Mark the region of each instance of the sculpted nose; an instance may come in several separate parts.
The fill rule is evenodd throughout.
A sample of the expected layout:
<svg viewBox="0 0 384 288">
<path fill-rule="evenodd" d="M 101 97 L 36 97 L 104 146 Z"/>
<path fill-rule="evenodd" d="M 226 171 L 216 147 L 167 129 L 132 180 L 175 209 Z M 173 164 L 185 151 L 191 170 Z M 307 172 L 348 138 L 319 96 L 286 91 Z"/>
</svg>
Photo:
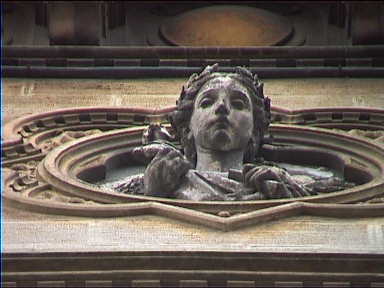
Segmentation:
<svg viewBox="0 0 384 288">
<path fill-rule="evenodd" d="M 217 107 L 215 113 L 216 111 L 216 114 L 228 115 L 229 114 L 229 110 L 227 106 L 224 102 L 225 101 L 223 101 L 219 103 Z"/>
</svg>

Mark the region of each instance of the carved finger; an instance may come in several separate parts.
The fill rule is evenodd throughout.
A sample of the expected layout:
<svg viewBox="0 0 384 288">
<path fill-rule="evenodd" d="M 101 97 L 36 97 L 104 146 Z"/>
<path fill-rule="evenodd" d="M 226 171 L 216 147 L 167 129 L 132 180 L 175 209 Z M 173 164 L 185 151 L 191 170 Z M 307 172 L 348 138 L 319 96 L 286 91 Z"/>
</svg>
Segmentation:
<svg viewBox="0 0 384 288">
<path fill-rule="evenodd" d="M 261 185 L 261 191 L 265 196 L 266 194 L 267 199 L 277 199 L 281 198 L 281 189 L 282 191 L 281 183 L 278 182 L 273 180 L 265 180 Z"/>
<path fill-rule="evenodd" d="M 282 193 L 283 197 L 281 198 L 294 198 L 291 188 L 290 190 L 289 187 L 283 184 L 282 185 L 282 189 L 283 189 Z"/>
<path fill-rule="evenodd" d="M 171 150 L 167 155 L 168 156 L 166 156 L 168 160 L 172 160 L 176 158 L 178 158 L 183 159 L 184 157 L 179 151 L 175 150 Z"/>
<path fill-rule="evenodd" d="M 304 187 L 303 187 L 291 178 L 291 176 L 284 170 L 280 170 L 279 172 L 279 176 L 282 183 L 284 183 L 285 191 L 286 195 L 288 195 L 284 197 L 288 197 L 292 198 L 308 196 L 309 194 Z"/>
<path fill-rule="evenodd" d="M 254 168 L 250 170 L 244 175 L 244 182 L 246 187 L 255 187 L 259 192 L 260 190 L 260 184 L 262 183 L 261 179 L 259 179 L 264 172 L 265 174 L 265 170 L 263 169 L 258 168 Z"/>
<path fill-rule="evenodd" d="M 160 150 L 153 159 L 152 162 L 154 162 L 164 159 L 168 154 L 172 152 L 171 148 L 167 147 L 164 147 L 166 148 Z"/>
<path fill-rule="evenodd" d="M 286 173 L 284 176 L 285 179 L 284 179 L 287 184 L 291 187 L 291 190 L 293 197 L 303 197 L 312 195 L 307 190 L 307 189 L 295 181 Z"/>
<path fill-rule="evenodd" d="M 276 171 L 269 167 L 257 167 L 251 170 L 245 175 L 246 183 L 248 183 L 252 186 L 256 186 L 259 189 L 266 189 L 260 186 L 267 180 L 273 180 L 278 182 L 282 181 L 281 177 L 280 176 Z"/>
<path fill-rule="evenodd" d="M 256 166 L 256 165 L 248 163 L 247 163 L 243 165 L 243 175 L 244 175 L 253 168 L 257 167 Z"/>
<path fill-rule="evenodd" d="M 177 181 L 182 177 L 192 168 L 190 163 L 187 160 L 179 158 L 175 158 L 169 162 L 172 171 L 176 177 L 178 179 L 174 179 L 174 181 Z"/>
<path fill-rule="evenodd" d="M 295 191 L 297 191 L 300 196 L 298 197 L 302 197 L 311 196 L 311 193 L 309 191 L 308 192 L 306 188 L 301 186 L 302 185 L 296 184 L 295 185 Z"/>
<path fill-rule="evenodd" d="M 192 168 L 191 164 L 180 152 L 176 151 L 172 151 L 166 155 L 167 169 L 172 171 L 177 175 L 184 175 L 188 170 Z"/>
<path fill-rule="evenodd" d="M 254 166 L 253 168 L 249 167 L 248 172 L 247 170 L 244 174 L 244 183 L 247 185 L 252 186 L 256 185 L 258 177 L 261 177 L 262 174 L 266 173 L 266 170 L 267 171 L 265 167 L 256 167 Z"/>
<path fill-rule="evenodd" d="M 281 182 L 280 181 L 279 186 L 280 198 L 294 198 L 292 191 L 289 186 L 288 186 L 285 184 Z"/>
</svg>

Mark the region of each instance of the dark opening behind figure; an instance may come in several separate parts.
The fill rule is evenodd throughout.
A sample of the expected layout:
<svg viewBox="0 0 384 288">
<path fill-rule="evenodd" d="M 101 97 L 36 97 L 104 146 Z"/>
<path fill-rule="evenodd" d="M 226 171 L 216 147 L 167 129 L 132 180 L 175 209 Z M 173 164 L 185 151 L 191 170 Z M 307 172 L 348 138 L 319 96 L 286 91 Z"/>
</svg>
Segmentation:
<svg viewBox="0 0 384 288">
<path fill-rule="evenodd" d="M 237 67 L 234 73 L 218 73 L 218 64 L 207 66 L 201 74 L 193 74 L 183 88 L 175 110 L 170 116 L 170 122 L 182 147 L 182 152 L 167 143 L 156 143 L 137 148 L 132 152 L 135 159 L 151 159 L 143 177 L 135 178 L 132 183 L 115 184 L 114 189 L 121 192 L 197 201 L 252 200 L 302 197 L 316 194 L 316 182 L 313 178 L 302 175 L 292 176 L 284 169 L 274 164 L 261 161 L 259 153 L 263 139 L 270 123 L 270 100 L 263 95 L 263 85 L 255 75 L 245 68 Z M 339 178 L 333 177 L 334 182 L 341 183 Z M 333 182 L 327 179 L 327 183 Z"/>
</svg>

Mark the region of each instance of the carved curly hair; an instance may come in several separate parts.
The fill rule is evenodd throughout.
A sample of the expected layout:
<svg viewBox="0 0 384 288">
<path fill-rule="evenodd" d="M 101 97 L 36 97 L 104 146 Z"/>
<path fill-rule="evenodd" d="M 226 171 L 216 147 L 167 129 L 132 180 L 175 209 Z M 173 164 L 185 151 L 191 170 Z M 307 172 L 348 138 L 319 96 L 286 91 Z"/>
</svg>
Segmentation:
<svg viewBox="0 0 384 288">
<path fill-rule="evenodd" d="M 205 83 L 215 78 L 226 76 L 231 78 L 237 81 L 246 87 L 250 94 L 253 109 L 254 129 L 253 136 L 249 143 L 244 156 L 244 162 L 254 162 L 264 141 L 264 136 L 270 123 L 270 99 L 263 94 L 263 83 L 261 83 L 256 74 L 254 76 L 248 69 L 241 67 L 236 67 L 234 73 L 218 73 L 218 63 L 208 66 L 199 74 L 194 73 L 183 87 L 179 98 L 176 103 L 177 107 L 169 116 L 170 123 L 176 134 L 176 138 L 180 141 L 186 157 L 192 164 L 196 165 L 196 150 L 193 136 L 189 126 L 194 107 L 194 102 L 199 91 Z"/>
</svg>

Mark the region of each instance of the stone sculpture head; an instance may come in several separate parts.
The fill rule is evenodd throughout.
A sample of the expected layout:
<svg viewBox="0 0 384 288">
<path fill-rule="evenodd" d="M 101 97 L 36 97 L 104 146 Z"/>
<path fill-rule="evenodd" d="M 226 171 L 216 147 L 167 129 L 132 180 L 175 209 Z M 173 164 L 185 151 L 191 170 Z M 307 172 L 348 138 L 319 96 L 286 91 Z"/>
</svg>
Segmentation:
<svg viewBox="0 0 384 288">
<path fill-rule="evenodd" d="M 183 147 L 185 155 L 190 162 L 196 165 L 196 145 L 201 146 L 208 149 L 225 152 L 238 149 L 244 149 L 244 162 L 253 162 L 258 154 L 259 150 L 263 143 L 264 135 L 270 123 L 270 100 L 263 95 L 263 84 L 259 81 L 258 77 L 245 68 L 237 67 L 234 73 L 218 73 L 218 64 L 207 66 L 201 74 L 193 74 L 183 88 L 177 103 L 177 108 L 170 116 L 170 122 Z"/>
</svg>

